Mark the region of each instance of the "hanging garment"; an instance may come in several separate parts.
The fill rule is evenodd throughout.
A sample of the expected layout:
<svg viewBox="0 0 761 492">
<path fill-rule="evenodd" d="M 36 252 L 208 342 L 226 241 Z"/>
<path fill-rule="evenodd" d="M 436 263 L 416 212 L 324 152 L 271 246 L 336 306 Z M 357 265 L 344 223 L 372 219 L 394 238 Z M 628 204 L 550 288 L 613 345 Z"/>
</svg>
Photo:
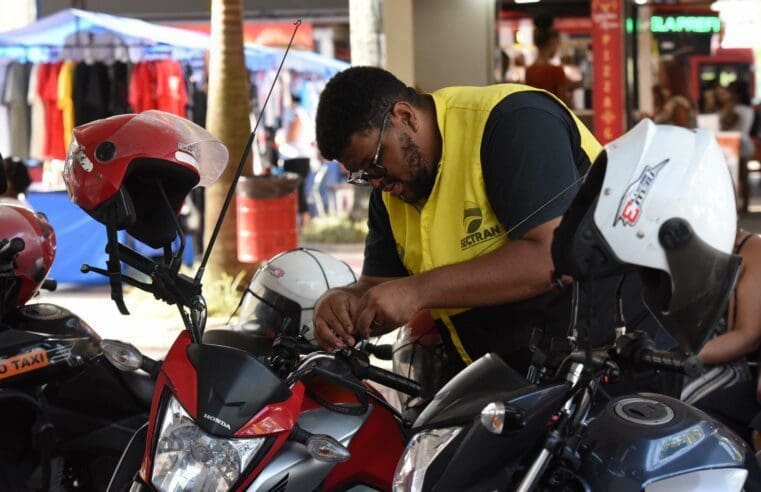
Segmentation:
<svg viewBox="0 0 761 492">
<path fill-rule="evenodd" d="M 156 98 L 157 108 L 182 117 L 186 117 L 186 107 L 188 100 L 184 76 L 180 62 L 173 60 L 165 60 L 156 62 Z"/>
<path fill-rule="evenodd" d="M 3 103 L 8 109 L 8 115 L 10 124 L 9 141 L 10 151 L 9 155 L 27 159 L 29 147 L 29 109 L 26 102 L 28 89 L 28 82 L 29 64 L 12 63 L 8 69 L 3 95 Z"/>
<path fill-rule="evenodd" d="M 75 125 L 75 108 L 73 98 L 73 93 L 74 73 L 76 62 L 70 60 L 63 63 L 58 78 L 58 107 L 62 113 L 64 146 L 68 149 L 71 141 L 73 129 Z"/>
<path fill-rule="evenodd" d="M 129 84 L 128 99 L 130 105 L 135 113 L 140 113 L 147 110 L 158 108 L 155 96 L 156 92 L 156 68 L 154 62 L 139 62 L 133 69 Z"/>
<path fill-rule="evenodd" d="M 45 112 L 46 134 L 43 157 L 58 159 L 64 159 L 66 149 L 64 145 L 63 132 L 63 122 L 62 113 L 58 107 L 58 76 L 62 65 L 61 61 L 42 65 L 38 73 L 38 90 L 44 104 Z"/>
<path fill-rule="evenodd" d="M 109 116 L 109 110 L 110 82 L 106 65 L 100 61 L 92 64 L 80 63 L 76 66 L 74 73 L 74 80 L 73 95 L 75 119 L 76 126 Z"/>
<path fill-rule="evenodd" d="M 34 64 L 31 68 L 28 84 L 27 101 L 30 108 L 30 131 L 29 154 L 32 158 L 42 158 L 44 153 L 45 129 L 45 116 L 44 105 L 38 91 L 38 75 L 41 64 Z"/>
<path fill-rule="evenodd" d="M 129 70 L 127 64 L 123 62 L 115 62 L 109 68 L 110 89 L 109 94 L 108 109 L 109 115 L 114 115 L 131 113 L 128 100 Z"/>
</svg>

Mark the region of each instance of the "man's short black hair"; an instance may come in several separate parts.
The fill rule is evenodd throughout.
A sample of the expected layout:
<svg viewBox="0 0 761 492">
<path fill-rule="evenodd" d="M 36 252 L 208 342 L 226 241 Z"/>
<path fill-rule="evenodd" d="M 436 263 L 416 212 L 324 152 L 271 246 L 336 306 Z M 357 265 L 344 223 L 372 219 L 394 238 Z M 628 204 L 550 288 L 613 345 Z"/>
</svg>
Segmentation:
<svg viewBox="0 0 761 492">
<path fill-rule="evenodd" d="M 381 126 L 383 117 L 393 103 L 403 100 L 418 105 L 418 94 L 414 89 L 408 87 L 388 71 L 374 67 L 351 67 L 333 77 L 327 84 L 320 97 L 316 117 L 316 136 L 318 148 L 323 157 L 330 160 L 339 159 L 346 147 L 352 134 Z"/>
</svg>

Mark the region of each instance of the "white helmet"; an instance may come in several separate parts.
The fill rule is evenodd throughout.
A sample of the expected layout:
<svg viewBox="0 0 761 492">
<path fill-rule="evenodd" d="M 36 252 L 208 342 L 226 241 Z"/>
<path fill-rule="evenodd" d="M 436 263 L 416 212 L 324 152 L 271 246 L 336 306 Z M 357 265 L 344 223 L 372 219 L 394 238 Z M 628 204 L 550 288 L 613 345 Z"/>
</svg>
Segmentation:
<svg viewBox="0 0 761 492">
<path fill-rule="evenodd" d="M 322 252 L 313 249 L 299 248 L 282 253 L 272 258 L 255 273 L 241 301 L 238 329 L 248 332 L 252 332 L 274 338 L 279 333 L 303 334 L 310 342 L 314 340 L 312 320 L 315 303 L 327 290 L 356 282 L 356 275 L 346 263 Z"/>
<path fill-rule="evenodd" d="M 580 280 L 599 278 L 636 269 L 641 272 L 643 281 L 643 299 L 648 308 L 663 326 L 686 350 L 697 350 L 721 315 L 737 276 L 740 258 L 731 254 L 738 224 L 733 186 L 724 157 L 712 133 L 704 130 L 693 131 L 673 126 L 658 125 L 646 120 L 618 139 L 608 144 L 594 165 L 556 232 L 552 247 L 556 270 Z"/>
</svg>

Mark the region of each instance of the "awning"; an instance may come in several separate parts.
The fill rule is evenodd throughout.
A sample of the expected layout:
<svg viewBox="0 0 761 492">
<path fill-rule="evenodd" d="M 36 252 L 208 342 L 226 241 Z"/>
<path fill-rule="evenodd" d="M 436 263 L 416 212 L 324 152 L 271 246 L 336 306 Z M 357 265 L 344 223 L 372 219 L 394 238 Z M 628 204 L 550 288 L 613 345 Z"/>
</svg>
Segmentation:
<svg viewBox="0 0 761 492">
<path fill-rule="evenodd" d="M 69 49 L 74 53 L 89 46 L 99 54 L 95 59 L 110 58 L 102 56 L 104 50 L 112 49 L 127 54 L 133 62 L 158 57 L 171 58 L 180 60 L 195 57 L 202 58 L 210 46 L 210 35 L 200 32 L 151 23 L 134 18 L 124 17 L 70 8 L 40 19 L 33 24 L 17 29 L 0 33 L 0 57 L 38 62 L 60 57 L 60 50 Z M 348 63 L 310 52 L 291 49 L 285 63 L 284 68 L 329 77 L 348 67 Z M 275 69 L 279 64 L 285 49 L 248 44 L 245 48 L 246 65 L 250 70 L 259 71 Z M 68 56 L 77 59 L 80 55 Z"/>
</svg>

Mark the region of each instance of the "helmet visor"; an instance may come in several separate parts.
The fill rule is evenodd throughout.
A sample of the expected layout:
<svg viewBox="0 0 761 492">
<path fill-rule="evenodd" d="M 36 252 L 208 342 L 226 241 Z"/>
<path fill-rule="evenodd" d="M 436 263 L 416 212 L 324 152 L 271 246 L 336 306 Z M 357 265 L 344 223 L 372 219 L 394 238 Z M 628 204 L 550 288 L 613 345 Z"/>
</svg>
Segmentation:
<svg viewBox="0 0 761 492">
<path fill-rule="evenodd" d="M 155 130 L 154 134 L 144 136 L 164 149 L 157 149 L 156 155 L 162 154 L 167 155 L 173 152 L 176 159 L 196 167 L 200 175 L 199 186 L 209 186 L 217 180 L 224 170 L 228 161 L 228 151 L 224 144 L 205 129 L 186 119 L 166 112 L 155 110 L 150 110 L 140 114 L 128 122 L 114 134 L 114 140 L 120 142 L 121 148 L 116 151 L 128 155 L 146 154 L 145 139 L 137 139 L 133 137 L 134 127 L 140 128 L 140 132 L 144 134 L 146 127 Z"/>
<path fill-rule="evenodd" d="M 292 320 L 282 312 L 266 302 L 249 290 L 247 290 L 244 296 L 243 302 L 239 311 L 239 328 L 243 331 L 274 339 L 281 331 L 285 325 L 292 323 Z"/>
</svg>

